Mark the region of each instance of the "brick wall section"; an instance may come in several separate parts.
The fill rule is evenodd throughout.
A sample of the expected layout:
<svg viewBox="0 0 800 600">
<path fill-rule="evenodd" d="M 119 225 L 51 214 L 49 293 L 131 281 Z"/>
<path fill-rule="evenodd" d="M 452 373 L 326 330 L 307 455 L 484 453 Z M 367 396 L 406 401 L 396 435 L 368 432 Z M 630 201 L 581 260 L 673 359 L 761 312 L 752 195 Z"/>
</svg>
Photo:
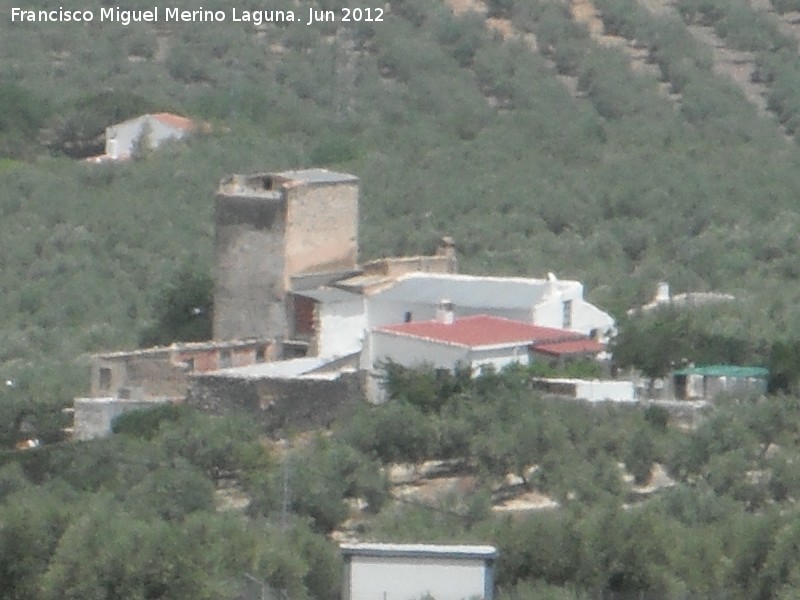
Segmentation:
<svg viewBox="0 0 800 600">
<path fill-rule="evenodd" d="M 286 225 L 286 272 L 289 277 L 303 273 L 332 271 L 356 268 L 358 247 L 358 184 L 346 182 L 296 185 L 286 189 L 287 208 Z"/>
<path fill-rule="evenodd" d="M 303 378 L 281 379 L 256 379 L 225 377 L 216 375 L 198 375 L 190 377 L 190 385 L 187 404 L 212 414 L 222 414 L 240 411 L 248 413 L 261 424 L 268 433 L 279 435 L 298 430 L 305 430 L 329 427 L 335 422 L 348 418 L 359 404 L 363 403 L 358 373 L 344 373 L 334 380 Z"/>
</svg>

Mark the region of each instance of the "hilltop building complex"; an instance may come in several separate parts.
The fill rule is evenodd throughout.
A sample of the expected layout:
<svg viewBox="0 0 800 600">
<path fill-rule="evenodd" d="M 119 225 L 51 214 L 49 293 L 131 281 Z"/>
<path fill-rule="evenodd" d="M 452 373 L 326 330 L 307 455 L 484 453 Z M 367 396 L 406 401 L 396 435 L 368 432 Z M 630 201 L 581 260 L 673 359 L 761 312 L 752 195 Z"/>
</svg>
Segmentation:
<svg viewBox="0 0 800 600">
<path fill-rule="evenodd" d="M 111 419 L 122 411 L 155 402 L 182 401 L 214 413 L 239 408 L 251 411 L 268 429 L 325 425 L 343 416 L 365 397 L 374 402 L 383 400 L 379 380 L 382 361 L 391 360 L 410 366 L 426 362 L 440 368 L 502 366 L 511 362 L 556 361 L 598 356 L 615 327 L 614 318 L 584 299 L 582 283 L 558 279 L 551 273 L 544 279 L 458 275 L 455 241 L 445 236 L 434 255 L 358 261 L 359 186 L 356 176 L 320 169 L 229 176 L 221 182 L 216 195 L 213 339 L 208 342 L 94 355 L 90 398 L 75 400 L 76 438 L 88 438 L 108 432 Z"/>
</svg>

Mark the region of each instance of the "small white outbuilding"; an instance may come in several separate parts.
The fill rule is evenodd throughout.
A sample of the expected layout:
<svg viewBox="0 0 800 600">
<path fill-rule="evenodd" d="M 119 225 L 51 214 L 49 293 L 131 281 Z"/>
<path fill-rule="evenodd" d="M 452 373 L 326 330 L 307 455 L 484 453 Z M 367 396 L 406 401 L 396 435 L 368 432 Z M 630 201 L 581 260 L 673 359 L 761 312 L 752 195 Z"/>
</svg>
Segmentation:
<svg viewBox="0 0 800 600">
<path fill-rule="evenodd" d="M 425 596 L 440 600 L 493 600 L 494 568 L 497 551 L 492 545 L 449 545 L 358 543 L 341 545 L 344 561 L 343 600 L 419 600 Z"/>
</svg>

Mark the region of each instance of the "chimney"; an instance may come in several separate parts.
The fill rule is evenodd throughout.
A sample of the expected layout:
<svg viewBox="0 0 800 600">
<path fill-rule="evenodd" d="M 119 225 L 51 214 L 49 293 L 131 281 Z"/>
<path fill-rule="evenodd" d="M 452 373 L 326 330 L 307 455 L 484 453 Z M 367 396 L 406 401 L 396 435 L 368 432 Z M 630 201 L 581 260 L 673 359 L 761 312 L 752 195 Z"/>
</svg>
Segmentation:
<svg viewBox="0 0 800 600">
<path fill-rule="evenodd" d="M 663 281 L 658 283 L 655 299 L 654 300 L 656 304 L 662 304 L 670 302 L 670 290 L 669 283 Z"/>
<path fill-rule="evenodd" d="M 439 302 L 436 313 L 436 321 L 443 324 L 449 325 L 454 322 L 454 305 L 451 301 L 443 299 Z"/>
</svg>

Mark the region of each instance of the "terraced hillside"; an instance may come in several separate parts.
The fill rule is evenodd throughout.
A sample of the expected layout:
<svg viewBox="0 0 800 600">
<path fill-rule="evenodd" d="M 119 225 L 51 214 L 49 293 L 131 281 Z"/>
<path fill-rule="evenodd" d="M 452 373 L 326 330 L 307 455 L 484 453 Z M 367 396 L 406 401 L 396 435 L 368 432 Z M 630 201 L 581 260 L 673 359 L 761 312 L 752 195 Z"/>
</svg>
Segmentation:
<svg viewBox="0 0 800 600">
<path fill-rule="evenodd" d="M 157 317 L 160 292 L 186 268 L 208 272 L 212 244 L 211 201 L 216 182 L 226 174 L 318 165 L 357 173 L 361 179 L 361 256 L 427 252 L 442 234 L 455 236 L 464 271 L 541 275 L 549 271 L 584 280 L 592 300 L 618 314 L 649 299 L 656 282 L 668 278 L 675 291 L 718 289 L 741 297 L 741 319 L 717 324 L 765 340 L 796 330 L 800 271 L 796 262 L 800 163 L 793 137 L 799 123 L 797 40 L 788 34 L 793 13 L 775 14 L 749 4 L 681 1 L 672 8 L 653 0 L 492 0 L 453 4 L 430 0 L 398 0 L 390 4 L 383 22 L 299 24 L 135 25 L 4 25 L 0 75 L 4 113 L 0 121 L 0 242 L 1 376 L 30 373 L 28 388 L 14 394 L 66 400 L 84 380 L 74 358 L 89 350 L 130 347 Z M 79 162 L 80 155 L 94 151 L 105 126 L 134 114 L 155 110 L 178 112 L 210 123 L 211 132 L 123 165 L 95 168 Z M 759 107 L 715 58 L 719 49 L 692 34 L 700 26 L 734 50 L 751 53 L 755 66 L 745 66 L 767 97 Z M 50 380 L 32 375 L 44 363 L 64 367 Z M 0 11 L 9 12 L 11 0 L 1 0 Z"/>
</svg>

